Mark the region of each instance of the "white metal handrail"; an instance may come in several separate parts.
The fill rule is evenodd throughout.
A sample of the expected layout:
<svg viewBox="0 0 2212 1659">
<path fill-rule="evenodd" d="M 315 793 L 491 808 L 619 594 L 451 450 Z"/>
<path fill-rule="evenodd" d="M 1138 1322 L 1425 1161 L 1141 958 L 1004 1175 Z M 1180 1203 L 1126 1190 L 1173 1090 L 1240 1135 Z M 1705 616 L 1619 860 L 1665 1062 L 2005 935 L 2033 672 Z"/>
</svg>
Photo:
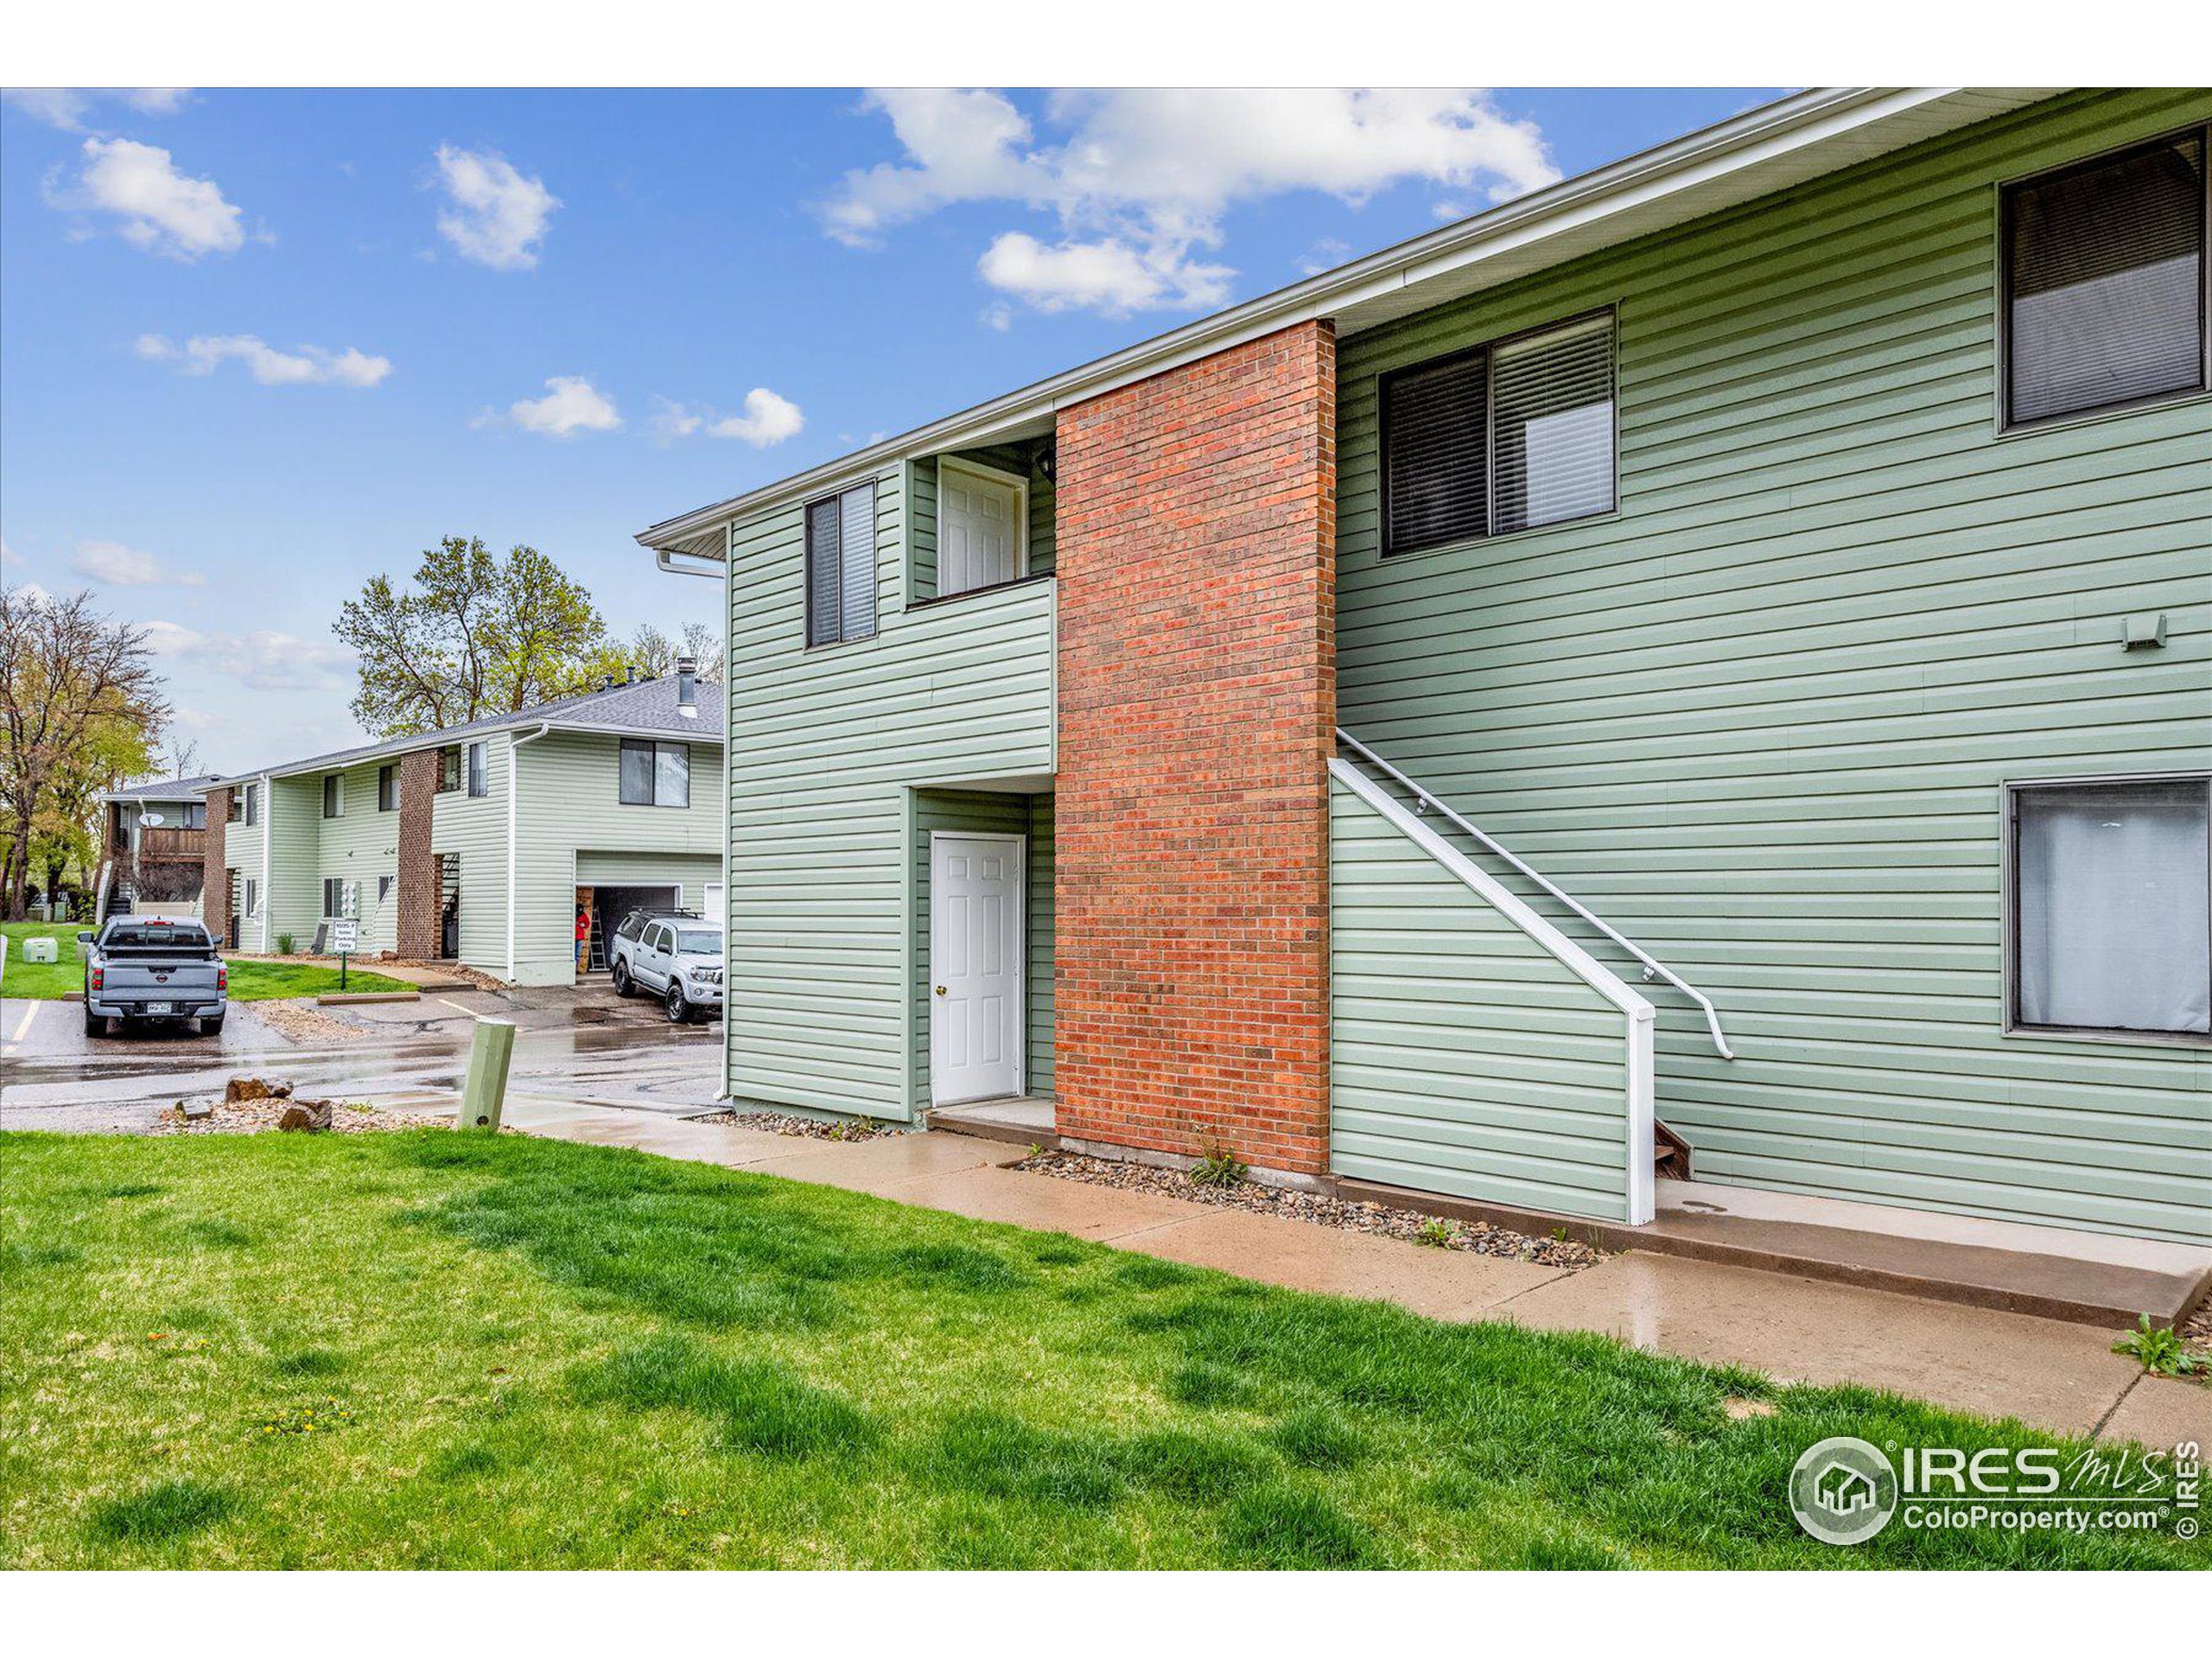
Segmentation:
<svg viewBox="0 0 2212 1659">
<path fill-rule="evenodd" d="M 1643 979 L 1661 978 L 1689 997 L 1702 1010 L 1714 1046 L 1722 1058 L 1732 1060 L 1736 1057 L 1726 1040 L 1716 1010 L 1711 1000 L 1476 825 L 1380 755 L 1339 728 L 1335 734 L 1342 746 L 1414 794 L 1418 810 L 1433 808 L 1444 817 L 1631 955 L 1642 965 Z"/>
</svg>

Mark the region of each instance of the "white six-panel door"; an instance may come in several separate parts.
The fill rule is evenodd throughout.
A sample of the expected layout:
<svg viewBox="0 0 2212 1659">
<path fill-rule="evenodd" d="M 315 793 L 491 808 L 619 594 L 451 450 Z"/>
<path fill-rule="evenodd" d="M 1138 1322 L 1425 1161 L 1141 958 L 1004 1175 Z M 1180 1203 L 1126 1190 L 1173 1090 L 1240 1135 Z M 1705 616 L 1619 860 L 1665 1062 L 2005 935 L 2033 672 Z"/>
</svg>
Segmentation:
<svg viewBox="0 0 2212 1659">
<path fill-rule="evenodd" d="M 1012 581 L 1022 575 L 1023 547 L 1027 508 L 1025 484 L 1012 476 L 945 461 L 940 463 L 938 487 L 938 595 L 943 596 Z"/>
<path fill-rule="evenodd" d="M 1024 1088 L 1023 874 L 1026 844 L 1023 836 L 932 832 L 931 845 L 931 1101 L 935 1105 L 1020 1094 Z"/>
</svg>

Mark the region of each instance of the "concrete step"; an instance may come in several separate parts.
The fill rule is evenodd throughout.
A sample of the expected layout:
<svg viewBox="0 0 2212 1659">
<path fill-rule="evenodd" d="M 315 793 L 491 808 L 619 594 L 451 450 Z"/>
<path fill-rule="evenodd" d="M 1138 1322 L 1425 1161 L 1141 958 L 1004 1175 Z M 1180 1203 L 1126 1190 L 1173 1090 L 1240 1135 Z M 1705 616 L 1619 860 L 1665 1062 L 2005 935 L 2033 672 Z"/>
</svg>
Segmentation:
<svg viewBox="0 0 2212 1659">
<path fill-rule="evenodd" d="M 2212 1251 L 2196 1247 L 1706 1183 L 1661 1181 L 1656 1217 L 1644 1228 L 1596 1223 L 1349 1181 L 1339 1183 L 1339 1196 L 1394 1204 L 1440 1214 L 1471 1216 L 1541 1235 L 1561 1227 L 1605 1249 L 1643 1250 L 1896 1292 L 1928 1299 L 2108 1326 L 2131 1325 L 2146 1313 L 2156 1325 L 2179 1322 L 2212 1290 Z"/>
</svg>

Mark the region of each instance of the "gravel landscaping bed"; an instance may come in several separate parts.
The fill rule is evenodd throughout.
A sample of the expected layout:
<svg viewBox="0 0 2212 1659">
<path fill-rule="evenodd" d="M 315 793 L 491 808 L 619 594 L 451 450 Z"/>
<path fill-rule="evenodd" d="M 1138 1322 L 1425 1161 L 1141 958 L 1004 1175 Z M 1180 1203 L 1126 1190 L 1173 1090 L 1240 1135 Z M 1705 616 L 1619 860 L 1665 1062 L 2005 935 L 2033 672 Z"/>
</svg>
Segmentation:
<svg viewBox="0 0 2212 1659">
<path fill-rule="evenodd" d="M 181 1103 L 163 1110 L 145 1133 L 158 1136 L 277 1132 L 279 1117 L 293 1103 L 288 1098 L 274 1097 L 234 1103 L 216 1101 L 212 1116 L 187 1121 Z M 334 1102 L 329 1132 L 353 1133 L 429 1127 L 450 1127 L 452 1119 L 431 1114 L 388 1109 L 369 1103 Z"/>
<path fill-rule="evenodd" d="M 1153 1192 L 1193 1202 L 1395 1237 L 1440 1248 L 1527 1261 L 1543 1266 L 1572 1269 L 1589 1267 L 1604 1259 L 1602 1253 L 1580 1242 L 1533 1236 L 1482 1222 L 1449 1220 L 1370 1202 L 1357 1202 L 1241 1181 L 1224 1186 L 1200 1184 L 1182 1171 L 1064 1152 L 1039 1152 L 1010 1167 L 1096 1185 Z"/>
<path fill-rule="evenodd" d="M 375 1033 L 317 1009 L 309 999 L 262 1001 L 252 1005 L 254 1014 L 290 1043 L 312 1046 L 359 1041 Z"/>
<path fill-rule="evenodd" d="M 823 1121 L 798 1115 L 766 1111 L 741 1112 L 722 1110 L 689 1120 L 696 1122 L 724 1125 L 795 1137 L 845 1142 L 856 1142 L 909 1133 L 898 1126 L 856 1121 Z"/>
</svg>

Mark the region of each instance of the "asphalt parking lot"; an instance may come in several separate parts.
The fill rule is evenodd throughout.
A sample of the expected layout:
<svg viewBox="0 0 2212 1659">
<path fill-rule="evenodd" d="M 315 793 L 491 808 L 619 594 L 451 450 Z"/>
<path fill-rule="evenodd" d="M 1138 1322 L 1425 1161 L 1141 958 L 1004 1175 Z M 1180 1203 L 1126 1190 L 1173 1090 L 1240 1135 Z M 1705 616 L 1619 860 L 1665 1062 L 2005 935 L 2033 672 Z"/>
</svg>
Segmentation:
<svg viewBox="0 0 2212 1659">
<path fill-rule="evenodd" d="M 429 1107 L 450 1105 L 461 1088 L 468 1047 L 479 1019 L 508 1020 L 518 1028 L 510 1083 L 510 1096 L 586 1102 L 680 1114 L 713 1109 L 719 1104 L 721 1024 L 670 1025 L 655 1002 L 619 999 L 604 986 L 425 992 L 418 1001 L 312 1007 L 320 1035 L 302 1040 L 281 1031 L 264 1011 L 308 1004 L 234 1004 L 219 1036 L 194 1036 L 188 1027 L 150 1027 L 99 1039 L 86 1036 L 78 1003 L 8 1000 L 0 1007 L 0 1129 L 138 1129 L 182 1097 L 220 1092 L 228 1077 L 244 1071 L 292 1080 L 303 1093 Z"/>
</svg>

